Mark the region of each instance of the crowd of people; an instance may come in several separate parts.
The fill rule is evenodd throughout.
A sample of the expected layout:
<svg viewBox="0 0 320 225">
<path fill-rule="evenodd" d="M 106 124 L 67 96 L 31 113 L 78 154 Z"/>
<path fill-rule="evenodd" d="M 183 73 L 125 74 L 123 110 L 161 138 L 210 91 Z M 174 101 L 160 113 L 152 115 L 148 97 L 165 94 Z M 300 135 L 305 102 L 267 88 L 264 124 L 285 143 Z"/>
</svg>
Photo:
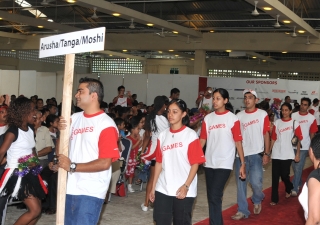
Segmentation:
<svg viewBox="0 0 320 225">
<path fill-rule="evenodd" d="M 65 225 L 97 224 L 103 204 L 108 204 L 110 194 L 116 192 L 116 185 L 123 168 L 125 177 L 128 181 L 128 192 L 135 192 L 133 185 L 147 182 L 145 197 L 140 209 L 147 211 L 153 208 L 153 219 L 158 225 L 181 224 L 191 224 L 193 207 L 197 192 L 197 174 L 200 164 L 204 168 L 206 183 L 210 225 L 223 225 L 222 210 L 222 202 L 225 186 L 233 168 L 236 176 L 238 209 L 232 217 L 233 221 L 249 218 L 251 213 L 260 214 L 262 210 L 261 202 L 267 198 L 263 192 L 263 166 L 272 161 L 272 193 L 269 197 L 271 206 L 277 205 L 280 198 L 278 192 L 280 177 L 285 185 L 285 198 L 296 197 L 305 185 L 299 199 L 306 213 L 306 221 L 319 221 L 319 206 L 315 206 L 319 197 L 319 154 L 320 138 L 317 134 L 319 125 L 319 99 L 302 98 L 293 108 L 289 95 L 283 100 L 276 98 L 272 102 L 267 98 L 260 102 L 257 93 L 253 90 L 247 89 L 243 91 L 245 110 L 234 112 L 228 91 L 222 88 L 213 89 L 209 86 L 195 101 L 196 107 L 189 109 L 183 100 L 179 99 L 180 93 L 179 88 L 172 88 L 170 96 L 158 95 L 150 106 L 137 101 L 137 95 L 126 92 L 124 86 L 118 86 L 118 94 L 109 104 L 103 101 L 104 93 L 103 85 L 99 80 L 88 78 L 81 78 L 75 97 L 77 103 L 72 105 L 71 123 L 61 117 L 61 107 L 54 98 L 47 99 L 45 105 L 42 99 L 37 96 L 30 97 L 5 95 L 0 97 L 0 170 L 1 174 L 0 189 L 0 216 L 2 216 L 9 197 L 23 202 L 27 209 L 18 219 L 15 224 L 36 224 L 41 212 L 55 215 L 56 209 L 58 167 L 68 171 Z M 69 157 L 59 153 L 60 130 L 66 129 L 70 123 Z M 314 164 L 315 170 L 308 179 L 307 184 L 303 184 L 301 178 L 304 165 L 308 154 Z M 132 144 L 128 160 L 122 160 L 123 139 L 129 140 Z M 247 198 L 247 181 L 253 190 L 252 200 L 254 207 L 249 209 Z M 294 170 L 294 179 L 290 181 L 290 166 Z M 307 203 L 311 192 L 314 197 L 313 204 Z"/>
</svg>

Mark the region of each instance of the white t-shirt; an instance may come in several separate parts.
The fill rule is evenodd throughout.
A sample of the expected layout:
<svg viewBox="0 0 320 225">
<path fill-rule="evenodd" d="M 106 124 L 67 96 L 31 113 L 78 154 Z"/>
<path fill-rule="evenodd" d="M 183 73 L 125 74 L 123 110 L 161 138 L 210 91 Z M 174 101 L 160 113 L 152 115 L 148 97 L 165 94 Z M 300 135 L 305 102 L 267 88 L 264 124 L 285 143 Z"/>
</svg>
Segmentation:
<svg viewBox="0 0 320 225">
<path fill-rule="evenodd" d="M 149 144 L 148 148 L 144 155 L 141 157 L 144 159 L 150 161 L 155 159 L 155 151 L 157 144 L 157 140 L 160 133 L 166 129 L 169 128 L 169 123 L 166 117 L 165 117 L 161 115 L 156 115 L 155 121 L 157 125 L 158 130 L 156 132 L 152 132 L 151 136 L 151 140 Z"/>
<path fill-rule="evenodd" d="M 315 118 L 317 122 L 317 125 L 320 125 L 319 115 L 320 116 L 319 110 L 319 106 L 315 106 L 311 105 L 309 111 L 312 115 L 314 115 Z"/>
<path fill-rule="evenodd" d="M 112 158 L 112 162 L 119 158 L 119 153 L 117 141 L 119 136 L 117 127 L 113 120 L 106 114 L 102 111 L 92 115 L 88 115 L 83 112 L 76 113 L 72 115 L 72 123 L 70 129 L 69 157 L 71 162 L 80 163 L 87 163 L 100 158 Z M 68 173 L 67 188 L 67 194 L 74 195 L 84 195 L 104 199 L 109 186 L 112 172 L 111 165 L 109 169 L 99 172 L 80 172 Z"/>
<path fill-rule="evenodd" d="M 246 112 L 246 110 L 241 111 L 236 115 L 240 121 L 241 132 L 243 137 L 242 144 L 244 152 L 244 156 L 254 155 L 260 153 L 264 151 L 264 134 L 270 130 L 270 124 L 268 115 L 265 111 L 260 109 L 256 109 L 255 111 L 251 112 Z"/>
<path fill-rule="evenodd" d="M 4 134 L 6 132 L 8 128 L 8 126 L 6 125 L 0 125 L 0 135 Z"/>
<path fill-rule="evenodd" d="M 121 98 L 119 97 L 115 105 L 115 106 L 119 105 L 123 107 L 127 107 L 127 97 L 123 97 Z"/>
<path fill-rule="evenodd" d="M 204 98 L 201 100 L 199 105 L 199 109 L 201 108 L 205 110 L 206 111 L 212 111 L 212 107 L 213 103 L 212 97 L 211 96 L 208 100 L 206 97 L 202 97 Z"/>
<path fill-rule="evenodd" d="M 295 134 L 301 141 L 303 138 L 300 126 L 298 123 L 295 123 L 295 129 L 293 134 L 293 121 L 292 119 L 285 121 L 283 119 L 279 119 L 274 122 L 274 124 L 271 137 L 275 141 L 273 146 L 271 158 L 274 159 L 286 160 L 295 158 L 295 156 L 291 140 L 294 135 Z"/>
<path fill-rule="evenodd" d="M 296 112 L 292 114 L 292 119 L 299 123 L 302 133 L 303 139 L 301 142 L 302 148 L 299 150 L 309 150 L 309 147 L 311 142 L 310 137 L 310 133 L 315 133 L 318 131 L 317 122 L 315 118 L 312 114 L 309 113 L 305 114 L 300 114 L 300 112 Z"/>
<path fill-rule="evenodd" d="M 205 158 L 197 134 L 191 129 L 185 126 L 184 126 L 178 130 L 173 131 L 169 128 L 160 133 L 157 141 L 156 154 L 156 161 L 162 164 L 162 169 L 157 182 L 155 190 L 169 196 L 175 196 L 178 189 L 183 185 L 184 185 L 189 175 L 190 169 L 193 164 L 200 164 L 205 162 Z M 197 175 L 196 175 L 190 185 L 186 197 L 197 197 Z"/>
<path fill-rule="evenodd" d="M 204 119 L 201 130 L 200 139 L 203 139 L 207 141 L 206 153 L 205 154 L 206 160 L 205 167 L 216 169 L 228 169 L 232 170 L 235 156 L 235 141 L 241 141 L 242 137 L 240 127 L 240 123 L 236 115 L 227 110 L 223 113 L 213 112 L 207 115 Z"/>
<path fill-rule="evenodd" d="M 18 137 L 16 141 L 12 142 L 12 143 L 7 152 L 7 163 L 6 168 L 17 168 L 19 164 L 18 161 L 19 158 L 33 153 L 32 150 L 35 146 L 34 132 L 33 131 L 30 127 L 28 127 L 28 131 L 24 131 L 17 127 L 18 131 Z M 11 127 L 10 129 L 9 127 L 9 133 L 10 131 Z"/>
</svg>

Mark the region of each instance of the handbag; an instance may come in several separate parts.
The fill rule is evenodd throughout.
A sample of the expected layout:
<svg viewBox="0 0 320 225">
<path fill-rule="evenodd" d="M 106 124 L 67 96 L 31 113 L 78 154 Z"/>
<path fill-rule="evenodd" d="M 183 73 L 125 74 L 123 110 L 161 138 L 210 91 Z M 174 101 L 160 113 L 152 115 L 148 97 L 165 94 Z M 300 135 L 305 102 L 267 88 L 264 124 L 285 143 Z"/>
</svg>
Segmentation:
<svg viewBox="0 0 320 225">
<path fill-rule="evenodd" d="M 115 195 L 121 197 L 125 197 L 126 195 L 125 189 L 125 185 L 123 181 L 121 181 L 117 183 L 116 186 L 116 191 Z"/>
<path fill-rule="evenodd" d="M 295 130 L 294 123 L 295 125 L 295 120 L 293 120 L 293 132 L 294 136 L 292 137 L 291 142 L 293 147 L 297 147 L 299 140 L 297 136 L 295 134 Z M 301 142 L 300 144 L 300 148 L 302 148 Z"/>
</svg>

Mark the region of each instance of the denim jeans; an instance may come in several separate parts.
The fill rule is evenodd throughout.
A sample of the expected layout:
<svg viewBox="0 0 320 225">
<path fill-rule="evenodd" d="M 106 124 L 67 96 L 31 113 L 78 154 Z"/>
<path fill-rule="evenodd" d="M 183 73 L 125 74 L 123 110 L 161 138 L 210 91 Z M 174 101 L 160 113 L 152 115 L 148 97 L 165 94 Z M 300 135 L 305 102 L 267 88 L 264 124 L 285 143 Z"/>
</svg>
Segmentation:
<svg viewBox="0 0 320 225">
<path fill-rule="evenodd" d="M 305 164 L 306 158 L 308 155 L 308 150 L 301 150 L 300 153 L 300 160 L 297 164 L 294 160 L 292 163 L 292 167 L 294 172 L 294 176 L 292 181 L 293 185 L 293 191 L 296 191 L 298 194 L 299 190 L 298 187 L 302 187 L 302 180 L 301 178 L 303 169 Z M 296 155 L 296 150 L 294 150 L 295 152 Z"/>
<path fill-rule="evenodd" d="M 206 168 L 205 166 L 205 172 L 207 191 L 207 195 L 209 206 L 209 217 L 210 225 L 223 225 L 222 210 L 222 200 L 224 188 L 227 181 L 231 173 L 231 169 L 218 169 Z"/>
<path fill-rule="evenodd" d="M 247 182 L 250 182 L 252 188 L 253 194 L 251 198 L 254 204 L 260 204 L 262 200 L 263 200 L 265 196 L 263 192 L 262 193 L 263 187 L 263 178 L 262 157 L 258 154 L 253 154 L 255 155 L 245 156 L 246 168 L 246 179 L 242 181 L 239 177 L 240 163 L 240 159 L 237 157 L 235 160 L 235 175 L 237 186 L 237 196 L 238 212 L 242 213 L 247 217 L 251 214 L 248 208 L 247 195 Z"/>
<path fill-rule="evenodd" d="M 95 225 L 98 223 L 102 206 L 105 199 L 101 199 L 94 197 L 82 195 L 71 195 L 67 194 L 66 196 L 65 215 L 65 219 L 64 224 L 67 225 Z"/>
</svg>

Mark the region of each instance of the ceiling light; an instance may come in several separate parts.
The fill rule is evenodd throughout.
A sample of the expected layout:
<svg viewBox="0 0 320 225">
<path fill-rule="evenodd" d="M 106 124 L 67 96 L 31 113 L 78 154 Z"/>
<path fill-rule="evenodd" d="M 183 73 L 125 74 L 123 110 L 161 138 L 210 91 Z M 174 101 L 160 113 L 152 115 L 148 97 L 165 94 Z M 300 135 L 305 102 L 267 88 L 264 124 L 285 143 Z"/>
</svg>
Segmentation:
<svg viewBox="0 0 320 225">
<path fill-rule="evenodd" d="M 145 24 L 148 26 L 154 26 L 154 24 L 150 23 Z"/>
<path fill-rule="evenodd" d="M 175 34 L 178 34 L 180 32 L 176 31 L 171 31 Z"/>
<path fill-rule="evenodd" d="M 68 3 L 75 3 L 77 1 L 73 0 L 67 0 Z"/>
<path fill-rule="evenodd" d="M 285 54 L 288 52 L 286 51 L 281 52 L 284 54 Z"/>
<path fill-rule="evenodd" d="M 306 32 L 303 30 L 297 30 L 299 31 L 297 32 L 302 34 Z"/>
<path fill-rule="evenodd" d="M 114 56 L 111 54 L 109 54 L 109 56 Z"/>
<path fill-rule="evenodd" d="M 175 50 L 169 50 L 169 52 L 173 52 Z"/>
<path fill-rule="evenodd" d="M 122 50 L 123 52 L 127 52 L 127 50 Z"/>
<path fill-rule="evenodd" d="M 294 26 L 294 30 L 292 34 L 290 35 L 295 38 L 296 36 L 297 38 L 297 35 L 295 31 L 296 27 L 297 26 Z"/>
<path fill-rule="evenodd" d="M 266 62 L 268 60 L 262 60 L 262 62 Z"/>
<path fill-rule="evenodd" d="M 40 28 L 43 28 L 45 26 L 40 25 L 36 27 Z"/>
<path fill-rule="evenodd" d="M 163 52 L 162 51 L 158 51 L 158 53 L 162 54 Z"/>
<path fill-rule="evenodd" d="M 194 60 L 194 58 L 191 58 L 191 60 Z"/>
<path fill-rule="evenodd" d="M 55 22 L 51 19 L 46 20 L 49 22 Z"/>
<path fill-rule="evenodd" d="M 14 52 L 17 50 L 13 49 L 10 51 Z"/>
<path fill-rule="evenodd" d="M 276 28 L 280 28 L 281 26 L 279 23 L 279 16 L 281 15 L 277 15 L 277 20 L 274 26 Z"/>
<path fill-rule="evenodd" d="M 210 33 L 214 33 L 214 30 L 210 30 Z"/>
<path fill-rule="evenodd" d="M 180 55 L 175 55 L 177 57 Z"/>
<path fill-rule="evenodd" d="M 270 7 L 263 7 L 264 10 L 269 11 L 273 9 Z"/>
<path fill-rule="evenodd" d="M 4 19 L 0 17 L 0 20 Z"/>
<path fill-rule="evenodd" d="M 251 58 L 255 59 L 258 57 L 254 56 Z"/>
<path fill-rule="evenodd" d="M 94 7 L 93 10 L 94 11 L 92 16 L 90 17 L 93 19 L 98 19 L 98 16 L 96 14 L 97 7 Z"/>
<path fill-rule="evenodd" d="M 290 24 L 292 22 L 289 20 L 283 20 L 283 23 Z"/>
<path fill-rule="evenodd" d="M 255 5 L 255 9 L 252 11 L 251 15 L 256 16 L 260 15 L 259 14 L 258 10 L 257 12 L 257 7 L 258 1 L 254 1 Z"/>
<path fill-rule="evenodd" d="M 285 34 L 290 34 L 290 32 L 285 32 Z"/>
<path fill-rule="evenodd" d="M 122 15 L 118 13 L 113 13 L 112 15 L 117 17 L 118 16 Z"/>
<path fill-rule="evenodd" d="M 233 51 L 231 50 L 226 50 L 226 52 L 230 52 L 229 53 Z"/>
<path fill-rule="evenodd" d="M 134 20 L 135 19 L 131 18 L 131 23 L 129 27 L 131 29 L 135 29 L 135 26 L 133 22 Z"/>
</svg>

